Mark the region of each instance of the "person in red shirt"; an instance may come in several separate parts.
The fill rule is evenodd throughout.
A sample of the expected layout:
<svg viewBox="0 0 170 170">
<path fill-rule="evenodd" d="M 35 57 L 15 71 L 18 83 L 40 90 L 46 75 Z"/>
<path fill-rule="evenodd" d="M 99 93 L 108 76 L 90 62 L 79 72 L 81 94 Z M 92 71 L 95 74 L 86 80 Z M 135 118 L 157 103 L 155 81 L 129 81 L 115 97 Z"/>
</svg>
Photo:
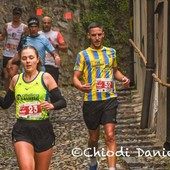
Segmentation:
<svg viewBox="0 0 170 170">
<path fill-rule="evenodd" d="M 52 30 L 52 19 L 50 17 L 46 16 L 42 18 L 42 29 L 39 33 L 46 36 L 50 41 L 51 43 L 55 48 L 58 53 L 61 51 L 66 53 L 68 48 L 65 41 L 60 31 Z M 47 53 L 46 55 L 45 66 L 46 72 L 50 73 L 53 77 L 58 84 L 59 73 L 59 69 L 60 65 L 56 65 L 52 56 L 50 55 L 52 54 Z"/>
</svg>

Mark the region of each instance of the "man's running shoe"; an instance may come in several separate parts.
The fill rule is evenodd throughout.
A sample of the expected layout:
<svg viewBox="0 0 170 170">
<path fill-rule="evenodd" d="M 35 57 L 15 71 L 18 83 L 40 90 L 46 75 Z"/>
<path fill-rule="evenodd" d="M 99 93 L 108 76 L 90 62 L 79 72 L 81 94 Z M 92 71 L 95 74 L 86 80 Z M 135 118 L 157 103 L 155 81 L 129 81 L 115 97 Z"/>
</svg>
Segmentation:
<svg viewBox="0 0 170 170">
<path fill-rule="evenodd" d="M 97 170 L 99 168 L 99 164 L 97 160 L 97 164 L 95 166 L 91 166 L 91 164 L 89 170 Z"/>
</svg>

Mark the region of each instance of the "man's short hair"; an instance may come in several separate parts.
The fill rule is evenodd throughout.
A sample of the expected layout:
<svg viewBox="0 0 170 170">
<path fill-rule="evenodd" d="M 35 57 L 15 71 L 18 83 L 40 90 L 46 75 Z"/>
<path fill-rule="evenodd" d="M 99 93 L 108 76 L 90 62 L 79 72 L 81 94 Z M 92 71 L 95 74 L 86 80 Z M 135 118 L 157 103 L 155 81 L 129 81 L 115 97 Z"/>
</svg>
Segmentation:
<svg viewBox="0 0 170 170">
<path fill-rule="evenodd" d="M 89 33 L 90 29 L 98 27 L 99 28 L 103 29 L 103 26 L 99 23 L 97 22 L 93 22 L 89 24 L 87 29 L 89 30 L 87 30 Z"/>
<path fill-rule="evenodd" d="M 22 9 L 19 7 L 15 7 L 13 10 L 13 14 L 17 14 L 22 15 Z"/>
</svg>

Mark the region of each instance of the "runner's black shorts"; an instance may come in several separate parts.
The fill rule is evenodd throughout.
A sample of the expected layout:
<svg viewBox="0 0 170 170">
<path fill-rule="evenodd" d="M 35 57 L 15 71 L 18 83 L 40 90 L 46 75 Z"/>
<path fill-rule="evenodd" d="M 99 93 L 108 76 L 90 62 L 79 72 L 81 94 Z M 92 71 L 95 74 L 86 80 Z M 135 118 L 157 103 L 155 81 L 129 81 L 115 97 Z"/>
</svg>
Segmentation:
<svg viewBox="0 0 170 170">
<path fill-rule="evenodd" d="M 52 76 L 58 85 L 59 73 L 59 68 L 57 68 L 51 65 L 45 65 L 45 71 L 52 75 Z"/>
<path fill-rule="evenodd" d="M 96 130 L 100 124 L 103 125 L 108 124 L 106 123 L 111 123 L 115 124 L 117 123 L 116 119 L 118 103 L 117 98 L 112 98 L 107 100 L 101 101 L 84 101 L 83 106 L 83 115 L 85 123 L 88 129 L 92 130 Z"/>
<path fill-rule="evenodd" d="M 3 56 L 3 68 L 6 68 L 8 61 L 12 58 L 10 57 L 9 57 Z M 14 64 L 18 66 L 20 66 L 20 60 L 13 63 Z"/>
<path fill-rule="evenodd" d="M 19 142 L 20 141 L 24 141 L 29 143 L 33 145 L 35 152 L 42 152 L 47 150 L 51 148 L 55 145 L 55 134 L 54 134 L 52 125 L 48 119 L 46 120 L 20 120 L 18 119 L 13 128 L 12 133 L 12 139 L 13 143 Z"/>
</svg>

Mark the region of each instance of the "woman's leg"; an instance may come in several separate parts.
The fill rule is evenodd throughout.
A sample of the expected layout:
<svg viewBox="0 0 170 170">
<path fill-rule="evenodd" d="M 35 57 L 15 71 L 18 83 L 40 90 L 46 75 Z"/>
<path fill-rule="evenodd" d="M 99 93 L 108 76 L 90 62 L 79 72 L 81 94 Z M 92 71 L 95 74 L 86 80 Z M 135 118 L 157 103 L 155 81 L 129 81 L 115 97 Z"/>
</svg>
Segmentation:
<svg viewBox="0 0 170 170">
<path fill-rule="evenodd" d="M 17 158 L 18 163 L 19 167 L 20 170 L 35 170 L 34 152 L 34 148 L 33 147 L 30 143 L 22 141 L 20 141 L 15 143 L 14 142 L 14 147 Z"/>
<path fill-rule="evenodd" d="M 36 151 L 35 156 L 35 170 L 48 170 L 50 165 L 51 160 L 53 151 L 53 148 L 51 148 L 46 151 L 38 153 Z"/>
</svg>

